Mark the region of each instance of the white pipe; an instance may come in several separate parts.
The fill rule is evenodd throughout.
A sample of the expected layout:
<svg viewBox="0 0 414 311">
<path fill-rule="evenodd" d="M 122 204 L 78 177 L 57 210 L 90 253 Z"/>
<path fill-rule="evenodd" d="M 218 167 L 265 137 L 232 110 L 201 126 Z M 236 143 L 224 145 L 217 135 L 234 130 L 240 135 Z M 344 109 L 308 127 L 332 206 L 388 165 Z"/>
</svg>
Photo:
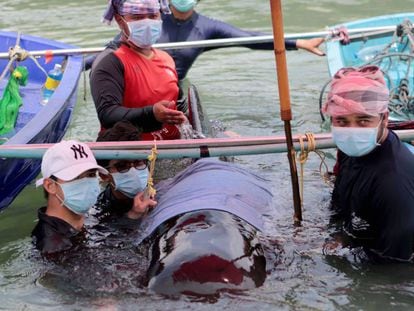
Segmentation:
<svg viewBox="0 0 414 311">
<path fill-rule="evenodd" d="M 266 136 L 262 137 L 243 137 L 237 138 L 215 139 L 174 140 L 168 141 L 157 141 L 158 158 L 175 158 L 190 157 L 195 158 L 200 157 L 200 148 L 208 149 L 211 157 L 235 155 L 248 155 L 270 153 L 281 153 L 286 152 L 286 142 L 284 136 Z M 135 142 L 91 142 L 87 143 L 98 159 L 129 159 L 146 158 L 150 153 L 154 142 L 148 141 L 137 141 Z M 54 144 L 35 144 L 13 145 L 4 144 L 0 146 L 0 162 L 2 158 L 41 158 L 43 153 Z M 330 133 L 314 134 L 316 149 L 336 148 Z M 414 130 L 397 130 L 394 131 L 401 140 L 409 142 L 414 141 Z M 300 150 L 299 137 L 303 137 L 305 150 L 308 144 L 304 135 L 293 135 L 294 149 Z"/>
<path fill-rule="evenodd" d="M 159 43 L 154 45 L 154 48 L 165 49 L 177 49 L 203 47 L 203 48 L 212 47 L 217 47 L 236 46 L 244 44 L 256 44 L 273 42 L 273 35 L 265 35 L 263 36 L 256 36 L 236 38 L 217 39 L 181 42 Z M 46 55 L 60 56 L 64 55 L 95 54 L 103 51 L 106 47 L 96 47 L 94 48 L 82 48 L 68 49 L 46 50 L 29 51 L 32 56 L 39 57 Z M 302 39 L 320 37 L 325 37 L 331 35 L 336 29 L 331 30 L 316 32 L 301 33 L 285 34 L 284 39 Z M 362 28 L 348 29 L 348 34 L 361 33 L 365 33 L 381 31 L 387 32 L 391 32 L 395 30 L 396 26 L 386 26 L 382 27 L 374 27 Z M 0 59 L 9 58 L 9 52 L 2 52 L 0 55 Z"/>
</svg>

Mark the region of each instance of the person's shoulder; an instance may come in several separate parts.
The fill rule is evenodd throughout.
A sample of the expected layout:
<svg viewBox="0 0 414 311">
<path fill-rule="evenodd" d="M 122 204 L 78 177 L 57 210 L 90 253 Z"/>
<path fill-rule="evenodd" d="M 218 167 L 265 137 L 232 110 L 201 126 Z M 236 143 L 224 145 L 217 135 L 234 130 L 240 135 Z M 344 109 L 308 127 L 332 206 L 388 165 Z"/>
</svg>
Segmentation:
<svg viewBox="0 0 414 311">
<path fill-rule="evenodd" d="M 153 49 L 153 50 L 158 58 L 168 63 L 172 63 L 175 64 L 173 58 L 166 52 L 162 50 L 158 49 Z"/>
<path fill-rule="evenodd" d="M 405 165 L 409 168 L 414 169 L 414 147 L 400 140 L 396 133 L 391 130 L 385 143 L 389 142 L 388 143 L 389 147 L 386 147 L 387 152 L 385 155 L 393 158 L 395 163 L 399 166 Z"/>
<path fill-rule="evenodd" d="M 110 69 L 118 67 L 122 68 L 122 63 L 119 58 L 115 55 L 115 51 L 111 49 L 107 48 L 99 54 L 93 63 L 90 74 L 91 76 L 95 73 L 103 70 L 106 71 Z"/>
<path fill-rule="evenodd" d="M 194 23 L 199 24 L 208 25 L 210 26 L 215 25 L 229 25 L 229 24 L 223 21 L 213 17 L 208 16 L 195 12 L 193 18 Z"/>
<path fill-rule="evenodd" d="M 105 48 L 103 51 L 98 54 L 96 59 L 95 62 L 98 63 L 99 63 L 100 60 L 107 59 L 112 59 L 110 58 L 114 57 L 114 52 L 117 50 L 110 48 Z"/>
<path fill-rule="evenodd" d="M 75 236 L 80 232 L 71 226 L 70 224 L 59 218 L 50 216 L 44 213 L 45 208 L 41 208 L 39 211 L 39 217 L 38 222 L 33 230 L 31 234 L 33 243 L 38 250 L 44 255 L 52 254 L 68 249 L 72 247 L 72 243 L 70 239 Z"/>
<path fill-rule="evenodd" d="M 381 184 L 384 190 L 389 189 L 397 189 L 405 185 L 404 188 L 409 188 L 414 192 L 414 154 L 407 148 L 405 143 L 399 140 L 397 136 L 390 135 L 390 144 L 384 148 L 380 155 L 374 163 L 372 163 L 372 169 L 376 172 L 378 183 Z"/>
<path fill-rule="evenodd" d="M 77 234 L 80 230 L 77 230 L 64 220 L 60 218 L 52 216 L 47 215 L 45 211 L 47 211 L 45 207 L 39 209 L 38 216 L 38 221 L 34 230 L 33 229 L 33 233 L 42 233 L 48 232 L 47 234 L 48 236 L 51 232 L 55 232 L 58 234 L 69 237 Z"/>
<path fill-rule="evenodd" d="M 203 14 L 197 13 L 199 12 L 194 12 L 192 17 L 193 21 L 207 22 L 211 21 L 212 22 L 220 21 L 219 20 L 205 15 Z"/>
</svg>

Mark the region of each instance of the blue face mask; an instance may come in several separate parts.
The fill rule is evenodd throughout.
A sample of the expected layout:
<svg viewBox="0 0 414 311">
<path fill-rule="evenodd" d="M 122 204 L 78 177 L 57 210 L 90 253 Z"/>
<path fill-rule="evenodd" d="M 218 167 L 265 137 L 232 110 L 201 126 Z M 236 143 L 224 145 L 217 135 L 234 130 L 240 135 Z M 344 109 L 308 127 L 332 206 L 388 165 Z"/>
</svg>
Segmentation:
<svg viewBox="0 0 414 311">
<path fill-rule="evenodd" d="M 189 11 L 194 8 L 195 4 L 196 4 L 196 0 L 172 0 L 170 1 L 174 8 L 176 9 L 180 12 L 184 13 Z"/>
<path fill-rule="evenodd" d="M 332 126 L 332 134 L 333 140 L 339 149 L 347 155 L 351 157 L 359 157 L 367 154 L 371 152 L 375 147 L 381 145 L 377 143 L 377 139 L 379 126 L 372 128 L 348 127 L 336 127 Z"/>
<path fill-rule="evenodd" d="M 132 198 L 138 193 L 144 190 L 147 184 L 148 178 L 148 173 L 149 175 L 148 169 L 139 170 L 133 167 L 124 173 L 117 172 L 111 174 L 114 180 L 115 189 L 121 192 L 127 196 L 127 197 Z"/>
<path fill-rule="evenodd" d="M 156 43 L 159 38 L 161 34 L 162 24 L 162 20 L 146 19 L 136 21 L 128 22 L 127 23 L 128 26 L 130 35 L 129 34 L 128 41 L 129 41 L 136 46 L 142 48 L 149 48 Z"/>
<path fill-rule="evenodd" d="M 65 183 L 58 183 L 63 191 L 64 199 L 57 197 L 62 203 L 65 206 L 73 212 L 79 215 L 83 215 L 87 213 L 91 207 L 95 204 L 100 191 L 99 181 L 97 177 L 95 178 L 88 177 L 84 178 Z"/>
</svg>

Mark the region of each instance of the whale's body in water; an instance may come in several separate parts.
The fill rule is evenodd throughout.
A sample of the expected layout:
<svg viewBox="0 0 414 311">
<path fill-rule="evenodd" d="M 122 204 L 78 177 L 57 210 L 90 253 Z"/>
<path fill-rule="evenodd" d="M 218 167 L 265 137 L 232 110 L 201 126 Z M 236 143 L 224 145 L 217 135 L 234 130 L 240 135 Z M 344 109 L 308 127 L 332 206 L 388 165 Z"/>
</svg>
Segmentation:
<svg viewBox="0 0 414 311">
<path fill-rule="evenodd" d="M 212 159 L 201 159 L 175 177 L 158 185 L 159 198 L 158 205 L 142 223 L 142 228 L 149 246 L 150 264 L 148 271 L 148 285 L 154 292 L 170 295 L 181 293 L 200 295 L 211 295 L 223 290 L 244 290 L 262 285 L 266 276 L 266 263 L 262 247 L 258 239 L 257 232 L 263 230 L 262 216 L 267 212 L 272 196 L 263 178 L 236 165 Z"/>
</svg>

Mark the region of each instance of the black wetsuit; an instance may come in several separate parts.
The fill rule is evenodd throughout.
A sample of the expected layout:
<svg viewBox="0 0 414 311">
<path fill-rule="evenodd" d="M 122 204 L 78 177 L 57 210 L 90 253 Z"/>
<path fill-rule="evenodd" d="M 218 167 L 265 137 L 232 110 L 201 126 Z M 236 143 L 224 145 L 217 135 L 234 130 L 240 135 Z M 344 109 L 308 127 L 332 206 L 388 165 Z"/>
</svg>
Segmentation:
<svg viewBox="0 0 414 311">
<path fill-rule="evenodd" d="M 362 246 L 368 256 L 372 259 L 378 261 L 398 260 L 405 261 L 412 261 L 412 256 L 414 249 L 414 156 L 391 130 L 386 140 L 366 156 L 358 157 L 348 157 L 343 152 L 338 153 L 339 173 L 336 180 L 332 198 L 332 207 L 335 212 L 334 219 L 336 223 L 342 224 L 344 230 L 352 239 L 354 246 Z"/>
<path fill-rule="evenodd" d="M 96 209 L 91 209 L 90 214 L 94 214 L 89 221 L 85 220 L 86 224 L 81 230 L 77 230 L 68 223 L 62 219 L 45 214 L 46 207 L 41 207 L 38 211 L 38 222 L 33 230 L 31 234 L 33 243 L 43 256 L 50 260 L 61 261 L 65 254 L 70 254 L 82 252 L 87 249 L 95 247 L 99 245 L 107 244 L 104 232 L 109 232 L 113 235 L 118 234 L 126 234 L 138 228 L 141 220 L 129 219 L 125 214 L 132 206 L 121 206 L 107 191 L 101 194 L 96 205 Z M 114 206 L 115 202 L 119 204 Z M 101 222 L 105 224 L 101 226 Z"/>
<path fill-rule="evenodd" d="M 122 218 L 128 219 L 126 213 L 132 208 L 133 204 L 133 199 L 121 200 L 117 199 L 113 194 L 111 187 L 109 185 L 99 194 L 95 208 L 97 212 L 94 216 L 101 220 L 111 220 L 115 219 L 118 221 Z M 138 223 L 138 221 L 130 219 L 132 223 Z"/>
<path fill-rule="evenodd" d="M 187 21 L 181 21 L 176 19 L 173 14 L 162 16 L 163 23 L 161 36 L 157 43 L 207 40 L 214 39 L 220 39 L 257 36 L 265 35 L 264 33 L 242 30 L 224 22 L 210 18 L 194 11 L 192 15 Z M 192 48 L 165 50 L 175 59 L 177 73 L 180 80 L 184 79 L 197 57 L 204 52 L 221 47 L 209 47 L 203 48 Z M 274 50 L 273 42 L 269 43 L 255 44 L 241 44 L 238 46 L 261 50 Z M 296 49 L 296 40 L 285 40 L 285 45 L 288 50 Z"/>
<path fill-rule="evenodd" d="M 44 256 L 53 258 L 54 255 L 74 248 L 80 245 L 82 245 L 85 240 L 85 235 L 86 231 L 84 229 L 78 230 L 62 219 L 56 217 L 50 216 L 45 213 L 47 207 L 41 207 L 38 211 L 38 222 L 32 232 L 31 236 L 36 247 Z"/>
</svg>

